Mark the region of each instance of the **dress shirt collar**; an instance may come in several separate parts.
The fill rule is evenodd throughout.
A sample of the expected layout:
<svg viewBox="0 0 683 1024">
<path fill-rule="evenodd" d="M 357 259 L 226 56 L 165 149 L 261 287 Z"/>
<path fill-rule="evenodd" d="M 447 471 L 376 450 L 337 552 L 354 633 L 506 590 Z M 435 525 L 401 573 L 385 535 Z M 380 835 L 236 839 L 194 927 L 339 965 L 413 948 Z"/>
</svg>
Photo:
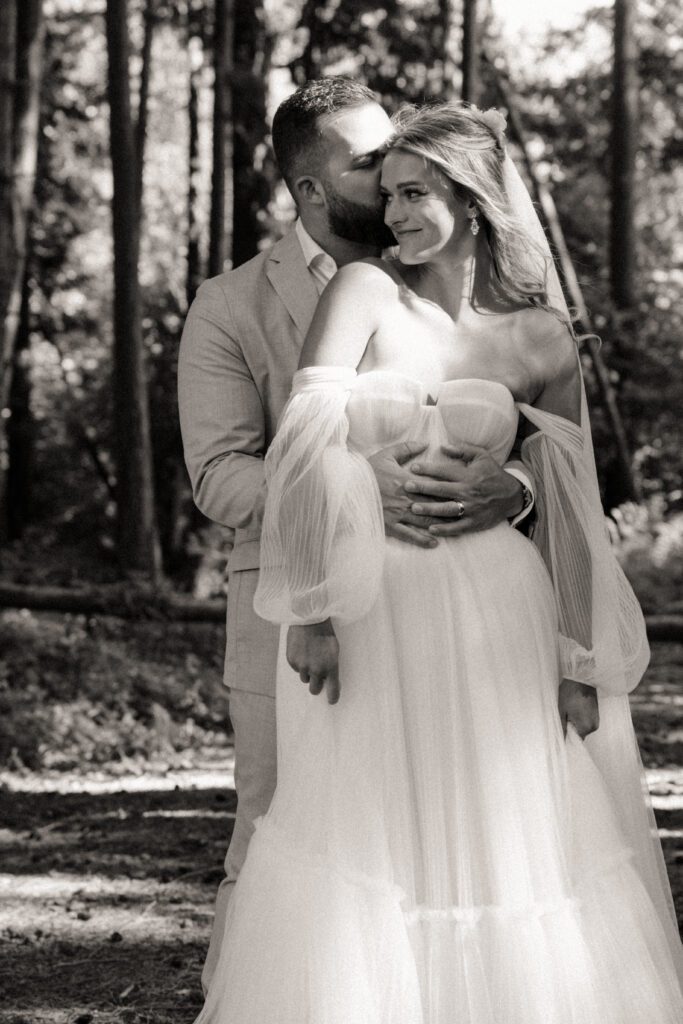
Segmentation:
<svg viewBox="0 0 683 1024">
<path fill-rule="evenodd" d="M 299 217 L 295 224 L 295 229 L 307 266 L 316 279 L 324 286 L 334 275 L 338 269 L 334 258 L 321 247 L 310 235 Z"/>
</svg>

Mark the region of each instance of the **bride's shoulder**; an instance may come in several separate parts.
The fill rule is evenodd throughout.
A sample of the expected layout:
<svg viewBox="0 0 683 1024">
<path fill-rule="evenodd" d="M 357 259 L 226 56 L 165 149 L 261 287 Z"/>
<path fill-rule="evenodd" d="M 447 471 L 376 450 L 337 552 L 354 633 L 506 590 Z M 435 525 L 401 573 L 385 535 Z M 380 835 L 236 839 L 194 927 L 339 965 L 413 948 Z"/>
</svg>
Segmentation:
<svg viewBox="0 0 683 1024">
<path fill-rule="evenodd" d="M 534 376 L 546 384 L 553 378 L 569 379 L 578 373 L 578 356 L 577 343 L 569 325 L 549 310 L 534 308 L 520 311 L 515 314 L 516 324 L 515 337 L 521 359 L 534 371 Z"/>
<path fill-rule="evenodd" d="M 379 288 L 384 293 L 396 292 L 397 287 L 403 281 L 391 262 L 377 257 L 369 257 L 364 259 L 352 262 L 340 268 L 332 279 L 331 283 L 337 289 L 346 291 L 365 290 L 370 284 L 374 289 Z"/>
</svg>

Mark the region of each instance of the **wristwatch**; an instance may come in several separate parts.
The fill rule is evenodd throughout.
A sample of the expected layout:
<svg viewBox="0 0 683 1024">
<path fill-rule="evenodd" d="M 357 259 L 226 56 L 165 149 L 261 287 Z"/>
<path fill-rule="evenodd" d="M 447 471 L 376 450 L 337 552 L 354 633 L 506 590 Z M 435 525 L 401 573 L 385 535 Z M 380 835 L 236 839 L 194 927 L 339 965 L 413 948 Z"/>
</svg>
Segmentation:
<svg viewBox="0 0 683 1024">
<path fill-rule="evenodd" d="M 534 499 L 531 490 L 524 484 L 520 481 L 522 488 L 522 506 L 513 516 L 509 517 L 511 520 L 516 518 L 528 510 L 533 503 Z"/>
</svg>

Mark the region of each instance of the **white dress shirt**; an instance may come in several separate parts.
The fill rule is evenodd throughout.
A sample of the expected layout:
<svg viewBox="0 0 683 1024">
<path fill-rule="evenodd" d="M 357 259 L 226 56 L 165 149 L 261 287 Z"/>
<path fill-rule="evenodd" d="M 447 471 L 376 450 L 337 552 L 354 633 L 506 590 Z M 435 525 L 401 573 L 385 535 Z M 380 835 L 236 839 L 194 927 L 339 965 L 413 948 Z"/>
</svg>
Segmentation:
<svg viewBox="0 0 683 1024">
<path fill-rule="evenodd" d="M 335 259 L 324 251 L 316 241 L 312 238 L 303 225 L 300 218 L 296 220 L 295 229 L 309 271 L 315 283 L 319 295 L 324 289 L 338 269 Z"/>
</svg>

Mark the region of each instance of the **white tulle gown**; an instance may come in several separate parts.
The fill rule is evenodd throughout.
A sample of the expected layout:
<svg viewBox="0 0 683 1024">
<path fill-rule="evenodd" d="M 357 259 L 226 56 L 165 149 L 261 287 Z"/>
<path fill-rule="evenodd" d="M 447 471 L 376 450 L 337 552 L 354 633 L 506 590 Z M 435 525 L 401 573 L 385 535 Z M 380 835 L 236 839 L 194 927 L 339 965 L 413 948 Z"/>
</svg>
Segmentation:
<svg viewBox="0 0 683 1024">
<path fill-rule="evenodd" d="M 331 614 L 339 637 L 342 693 L 338 706 L 311 696 L 281 656 L 278 680 L 278 787 L 272 806 L 257 827 L 229 909 L 221 957 L 200 1022 L 214 1024 L 682 1024 L 683 1001 L 677 976 L 679 951 L 662 864 L 640 790 L 640 769 L 625 692 L 642 673 L 647 656 L 640 612 L 618 570 L 602 571 L 604 537 L 582 483 L 582 431 L 562 419 L 520 407 L 540 430 L 524 447 L 537 486 L 540 541 L 534 544 L 508 525 L 444 541 L 429 551 L 384 537 L 378 492 L 365 455 L 407 437 L 436 445 L 461 439 L 486 447 L 502 465 L 514 441 L 519 411 L 504 385 L 481 380 L 448 381 L 430 406 L 419 382 L 394 372 L 301 371 L 268 461 L 269 487 L 258 611 L 282 623 L 314 621 Z M 571 729 L 564 740 L 556 706 L 559 678 L 571 674 L 601 686 L 602 728 L 584 744 Z M 600 622 L 607 590 L 621 611 L 611 629 Z M 578 577 L 593 572 L 588 597 Z M 616 669 L 609 647 L 621 651 Z"/>
</svg>

